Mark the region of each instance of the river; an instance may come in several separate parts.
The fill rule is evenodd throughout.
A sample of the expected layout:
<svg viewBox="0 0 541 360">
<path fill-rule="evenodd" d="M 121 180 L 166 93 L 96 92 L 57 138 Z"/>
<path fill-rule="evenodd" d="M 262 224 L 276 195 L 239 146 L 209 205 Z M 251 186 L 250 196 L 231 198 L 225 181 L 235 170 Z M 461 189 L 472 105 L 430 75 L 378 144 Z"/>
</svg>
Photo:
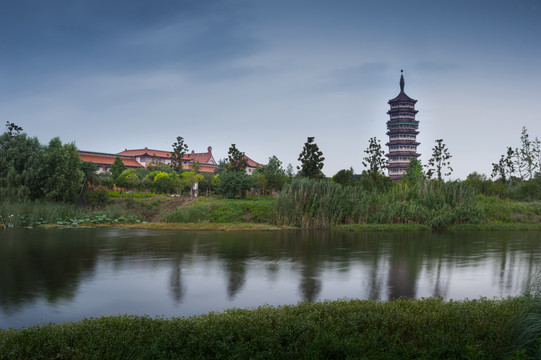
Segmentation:
<svg viewBox="0 0 541 360">
<path fill-rule="evenodd" d="M 234 307 L 253 307 L 266 304 L 280 305 L 339 298 L 386 299 L 401 297 L 442 297 L 448 299 L 513 296 L 521 294 L 538 276 L 541 253 L 541 231 L 460 232 L 447 233 L 415 232 L 313 232 L 305 231 L 207 232 L 104 228 L 50 229 L 17 229 L 0 230 L 0 328 L 19 328 L 52 322 L 76 321 L 85 318 L 105 315 L 128 314 L 171 317 L 198 314 Z"/>
</svg>

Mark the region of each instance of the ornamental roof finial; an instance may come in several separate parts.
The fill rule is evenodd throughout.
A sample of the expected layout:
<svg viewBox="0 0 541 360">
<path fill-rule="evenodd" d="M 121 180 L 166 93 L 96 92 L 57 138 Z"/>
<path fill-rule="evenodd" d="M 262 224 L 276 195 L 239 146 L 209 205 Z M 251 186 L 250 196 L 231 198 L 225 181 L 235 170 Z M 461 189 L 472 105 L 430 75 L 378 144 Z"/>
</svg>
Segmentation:
<svg viewBox="0 0 541 360">
<path fill-rule="evenodd" d="M 401 70 L 401 74 L 400 83 L 401 93 L 405 92 L 404 91 L 404 87 L 405 83 L 403 75 L 403 70 Z"/>
</svg>

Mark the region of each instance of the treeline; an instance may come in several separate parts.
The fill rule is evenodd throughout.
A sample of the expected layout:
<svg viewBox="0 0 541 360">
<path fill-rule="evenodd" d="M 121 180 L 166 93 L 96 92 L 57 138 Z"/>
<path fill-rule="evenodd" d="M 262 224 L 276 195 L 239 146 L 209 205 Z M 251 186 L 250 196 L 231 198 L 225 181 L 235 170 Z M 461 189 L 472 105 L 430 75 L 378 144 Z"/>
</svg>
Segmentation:
<svg viewBox="0 0 541 360">
<path fill-rule="evenodd" d="M 46 145 L 41 145 L 37 138 L 32 138 L 21 132 L 21 128 L 12 123 L 7 123 L 8 130 L 0 136 L 0 201 L 15 201 L 27 199 L 32 200 L 45 200 L 59 202 L 75 202 L 80 194 L 84 174 L 81 168 L 82 163 L 78 155 L 78 151 L 73 143 L 63 144 L 58 137 L 53 139 Z"/>
</svg>

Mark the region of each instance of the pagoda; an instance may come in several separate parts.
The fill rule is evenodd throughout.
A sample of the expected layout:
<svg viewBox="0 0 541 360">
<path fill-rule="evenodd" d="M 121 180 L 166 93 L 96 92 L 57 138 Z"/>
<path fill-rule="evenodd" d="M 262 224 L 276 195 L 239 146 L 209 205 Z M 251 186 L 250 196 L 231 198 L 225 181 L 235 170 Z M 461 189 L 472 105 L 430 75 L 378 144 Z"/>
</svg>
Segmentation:
<svg viewBox="0 0 541 360">
<path fill-rule="evenodd" d="M 415 116 L 418 111 L 414 109 L 417 101 L 409 97 L 404 91 L 405 82 L 403 75 L 403 70 L 401 70 L 400 85 L 400 92 L 398 96 L 388 101 L 391 109 L 386 113 L 391 117 L 387 123 L 387 134 L 389 137 L 389 142 L 385 144 L 389 147 L 389 151 L 386 155 L 389 161 L 387 167 L 389 177 L 394 181 L 400 180 L 406 170 L 411 158 L 416 158 L 420 156 L 417 152 L 417 147 L 420 143 L 416 141 L 416 137 L 419 133 L 418 128 L 419 121 L 415 120 Z"/>
</svg>

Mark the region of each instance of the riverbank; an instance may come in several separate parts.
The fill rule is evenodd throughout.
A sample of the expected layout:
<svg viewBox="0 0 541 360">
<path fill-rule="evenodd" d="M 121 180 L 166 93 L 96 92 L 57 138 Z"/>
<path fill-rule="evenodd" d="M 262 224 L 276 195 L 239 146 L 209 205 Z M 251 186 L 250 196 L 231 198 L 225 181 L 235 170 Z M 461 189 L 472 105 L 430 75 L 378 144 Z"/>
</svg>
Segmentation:
<svg viewBox="0 0 541 360">
<path fill-rule="evenodd" d="M 391 301 L 345 300 L 275 307 L 265 306 L 247 310 L 237 309 L 186 318 L 167 319 L 131 316 L 108 316 L 63 324 L 38 326 L 20 330 L 0 330 L 0 359 L 26 358 L 101 359 L 131 358 L 150 359 L 241 358 L 319 359 L 328 358 L 338 359 L 353 358 L 388 359 L 408 358 L 439 359 L 445 358 L 468 359 L 507 359 L 514 354 L 521 354 L 514 339 L 522 335 L 516 321 L 532 308 L 533 298 L 522 296 L 496 300 L 483 299 L 460 301 L 444 301 L 440 299 L 403 299 Z"/>
<path fill-rule="evenodd" d="M 470 221 L 465 218 L 457 223 L 454 219 L 448 224 L 442 220 L 443 214 L 449 214 L 448 209 L 442 212 L 425 210 L 426 214 L 419 221 L 408 220 L 407 214 L 416 209 L 415 204 L 400 202 L 395 204 L 394 208 L 403 210 L 406 215 L 397 217 L 377 218 L 376 214 L 392 212 L 390 209 L 374 207 L 374 216 L 365 218 L 359 217 L 356 222 L 343 216 L 350 210 L 353 214 L 355 209 L 332 210 L 339 216 L 334 218 L 331 212 L 326 212 L 324 208 L 306 205 L 290 214 L 284 212 L 284 204 L 277 206 L 277 199 L 273 197 L 258 197 L 241 200 L 225 199 L 217 197 L 201 197 L 197 198 L 164 196 L 138 197 L 131 194 L 111 197 L 107 202 L 98 206 L 80 206 L 69 204 L 24 201 L 15 203 L 0 203 L 0 226 L 6 227 L 65 226 L 120 226 L 157 229 L 190 230 L 218 230 L 222 231 L 303 229 L 327 229 L 343 231 L 456 231 L 475 230 L 486 231 L 509 230 L 541 230 L 541 202 L 522 202 L 477 196 L 471 208 L 482 215 Z"/>
</svg>

